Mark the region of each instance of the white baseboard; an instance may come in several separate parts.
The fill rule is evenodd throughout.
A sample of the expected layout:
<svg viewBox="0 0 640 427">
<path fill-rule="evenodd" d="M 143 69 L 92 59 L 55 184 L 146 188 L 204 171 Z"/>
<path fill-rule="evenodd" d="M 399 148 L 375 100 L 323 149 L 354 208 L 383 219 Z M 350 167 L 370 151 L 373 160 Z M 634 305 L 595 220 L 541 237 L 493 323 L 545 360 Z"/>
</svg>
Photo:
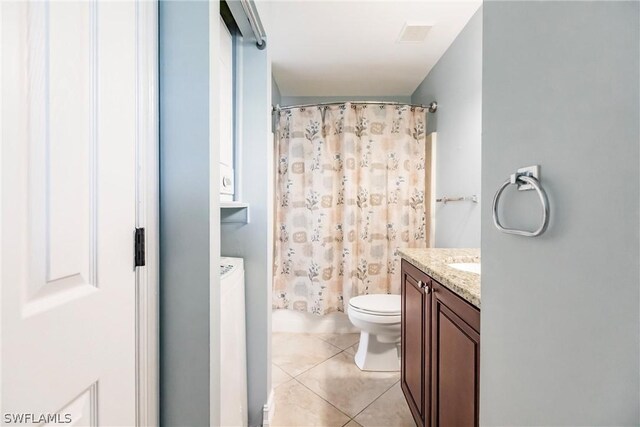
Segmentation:
<svg viewBox="0 0 640 427">
<path fill-rule="evenodd" d="M 323 316 L 319 316 L 304 312 L 300 312 L 284 309 L 272 310 L 272 332 L 279 332 L 302 333 L 356 333 L 360 332 L 357 328 L 352 325 L 345 313 L 335 312 Z"/>
<path fill-rule="evenodd" d="M 275 411 L 275 406 L 274 391 L 275 390 L 271 389 L 267 403 L 263 407 L 263 424 L 262 422 L 263 427 L 269 427 L 272 423 L 273 418 Z"/>
</svg>

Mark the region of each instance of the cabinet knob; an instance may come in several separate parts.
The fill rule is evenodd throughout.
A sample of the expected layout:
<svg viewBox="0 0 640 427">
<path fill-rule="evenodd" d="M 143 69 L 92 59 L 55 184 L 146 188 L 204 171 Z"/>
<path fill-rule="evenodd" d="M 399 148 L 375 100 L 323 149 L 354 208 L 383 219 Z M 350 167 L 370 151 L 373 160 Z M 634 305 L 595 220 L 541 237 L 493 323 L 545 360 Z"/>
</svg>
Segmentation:
<svg viewBox="0 0 640 427">
<path fill-rule="evenodd" d="M 419 279 L 418 284 L 420 288 L 425 290 L 425 293 L 429 293 L 430 292 L 430 288 L 427 284 L 427 282 L 424 282 L 420 280 Z"/>
</svg>

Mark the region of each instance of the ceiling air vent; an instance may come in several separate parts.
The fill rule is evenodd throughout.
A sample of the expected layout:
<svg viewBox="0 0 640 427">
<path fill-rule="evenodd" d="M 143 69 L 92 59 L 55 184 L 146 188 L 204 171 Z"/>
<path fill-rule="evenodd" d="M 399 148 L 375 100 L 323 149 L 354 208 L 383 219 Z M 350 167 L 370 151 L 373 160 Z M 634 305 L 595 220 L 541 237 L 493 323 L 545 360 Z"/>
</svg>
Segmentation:
<svg viewBox="0 0 640 427">
<path fill-rule="evenodd" d="M 411 23 L 407 22 L 403 27 L 401 32 L 397 41 L 399 43 L 414 43 L 423 42 L 432 26 L 430 25 L 415 23 Z"/>
</svg>

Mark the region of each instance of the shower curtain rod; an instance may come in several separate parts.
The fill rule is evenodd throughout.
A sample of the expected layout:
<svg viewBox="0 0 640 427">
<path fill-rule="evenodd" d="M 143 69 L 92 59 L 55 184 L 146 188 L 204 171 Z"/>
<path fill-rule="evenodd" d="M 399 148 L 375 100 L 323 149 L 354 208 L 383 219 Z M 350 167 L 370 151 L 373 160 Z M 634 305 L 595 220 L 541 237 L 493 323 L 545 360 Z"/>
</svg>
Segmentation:
<svg viewBox="0 0 640 427">
<path fill-rule="evenodd" d="M 367 101 L 346 101 L 355 104 L 382 105 L 405 105 L 413 107 L 419 107 L 427 109 L 431 113 L 436 113 L 438 106 L 436 101 L 433 101 L 427 105 L 419 104 L 412 104 L 400 102 Z M 347 103 L 345 102 L 323 102 L 325 103 L 308 104 L 304 104 L 288 106 L 281 106 L 277 105 L 272 107 L 272 112 L 285 110 L 295 108 L 309 107 L 320 106 L 337 105 Z"/>
</svg>

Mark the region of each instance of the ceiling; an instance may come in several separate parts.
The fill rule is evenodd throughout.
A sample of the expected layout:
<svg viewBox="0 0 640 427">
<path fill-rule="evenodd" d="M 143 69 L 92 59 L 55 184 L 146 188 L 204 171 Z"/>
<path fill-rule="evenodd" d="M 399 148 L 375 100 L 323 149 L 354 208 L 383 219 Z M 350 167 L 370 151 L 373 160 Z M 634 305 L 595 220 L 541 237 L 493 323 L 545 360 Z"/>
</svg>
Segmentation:
<svg viewBox="0 0 640 427">
<path fill-rule="evenodd" d="M 451 1 L 359 1 L 355 0 L 329 1 L 309 0 L 283 1 L 255 0 L 267 35 L 267 41 L 273 65 L 273 75 L 283 96 L 406 96 L 412 93 L 451 44 L 481 4 L 483 0 Z M 397 42 L 405 23 L 432 25 L 424 42 L 404 43 Z"/>
</svg>

